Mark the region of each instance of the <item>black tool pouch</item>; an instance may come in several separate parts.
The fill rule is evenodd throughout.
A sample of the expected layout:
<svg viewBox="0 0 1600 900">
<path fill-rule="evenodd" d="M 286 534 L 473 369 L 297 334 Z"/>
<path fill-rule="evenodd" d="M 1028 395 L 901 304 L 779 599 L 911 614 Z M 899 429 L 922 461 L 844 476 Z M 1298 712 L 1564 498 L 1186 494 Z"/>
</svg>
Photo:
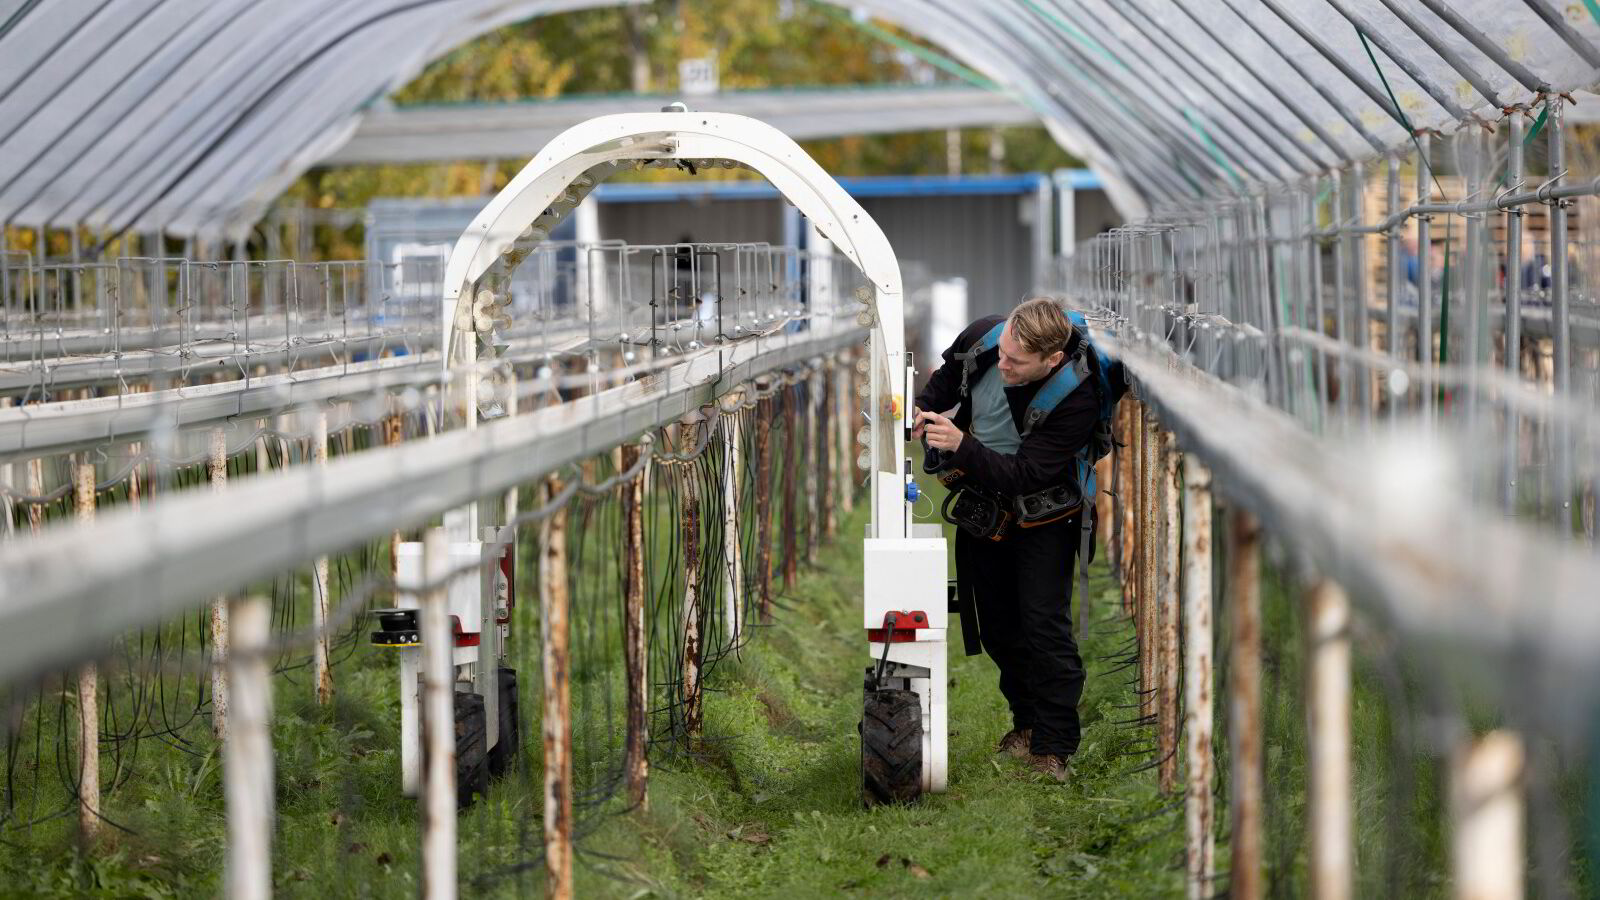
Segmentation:
<svg viewBox="0 0 1600 900">
<path fill-rule="evenodd" d="M 1024 528 L 1040 526 L 1070 517 L 1083 507 L 1083 490 L 1074 480 L 1066 484 L 1017 497 L 1014 505 L 1018 525 Z"/>
<path fill-rule="evenodd" d="M 935 476 L 945 488 L 953 489 L 966 476 L 964 470 L 953 467 L 954 453 L 939 450 L 928 445 L 926 437 L 922 439 L 924 451 L 922 467 L 924 473 Z"/>
<path fill-rule="evenodd" d="M 974 538 L 996 541 L 1002 540 L 1012 517 L 1004 502 L 996 494 L 968 485 L 947 495 L 941 510 L 943 518 Z"/>
</svg>

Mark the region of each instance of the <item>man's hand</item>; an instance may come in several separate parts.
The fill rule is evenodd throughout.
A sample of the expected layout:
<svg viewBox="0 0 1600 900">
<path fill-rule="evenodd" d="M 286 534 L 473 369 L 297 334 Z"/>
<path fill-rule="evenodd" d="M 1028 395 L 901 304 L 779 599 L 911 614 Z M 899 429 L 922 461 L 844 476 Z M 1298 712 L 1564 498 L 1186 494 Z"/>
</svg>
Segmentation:
<svg viewBox="0 0 1600 900">
<path fill-rule="evenodd" d="M 913 428 L 911 434 L 912 440 L 919 440 L 923 435 L 924 431 L 923 412 L 914 406 L 913 411 Z"/>
<path fill-rule="evenodd" d="M 918 428 L 926 437 L 927 444 L 932 448 L 948 452 L 953 452 L 960 446 L 965 434 L 951 422 L 949 418 L 934 412 L 919 412 Z"/>
</svg>

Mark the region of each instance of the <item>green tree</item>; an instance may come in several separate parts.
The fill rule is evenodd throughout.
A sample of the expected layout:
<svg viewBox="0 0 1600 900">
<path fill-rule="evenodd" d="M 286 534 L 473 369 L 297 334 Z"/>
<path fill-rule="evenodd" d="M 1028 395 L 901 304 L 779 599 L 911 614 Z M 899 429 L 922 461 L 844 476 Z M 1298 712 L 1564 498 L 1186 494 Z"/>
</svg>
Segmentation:
<svg viewBox="0 0 1600 900">
<path fill-rule="evenodd" d="M 391 98 L 397 105 L 496 102 L 641 91 L 670 95 L 676 86 L 678 60 L 714 55 L 718 61 L 720 83 L 724 91 L 813 86 L 873 85 L 952 80 L 951 76 L 852 22 L 833 7 L 797 1 L 786 18 L 774 0 L 657 0 L 647 4 L 542 17 L 496 29 L 435 61 Z M 374 196 L 471 196 L 503 187 L 525 160 L 417 165 L 322 167 L 308 172 L 286 194 L 288 203 L 320 208 L 365 206 Z M 940 131 L 851 137 L 807 142 L 806 147 L 826 169 L 841 175 L 946 173 L 947 135 Z M 1035 171 L 1076 164 L 1039 128 L 1003 129 L 1005 152 L 1001 171 Z M 986 172 L 990 169 L 988 132 L 964 133 L 961 156 L 965 172 Z M 907 42 L 941 52 L 916 38 L 886 26 L 874 26 Z M 675 177 L 668 173 L 648 170 L 618 177 L 645 179 Z M 706 177 L 748 178 L 742 170 L 717 170 Z"/>
</svg>

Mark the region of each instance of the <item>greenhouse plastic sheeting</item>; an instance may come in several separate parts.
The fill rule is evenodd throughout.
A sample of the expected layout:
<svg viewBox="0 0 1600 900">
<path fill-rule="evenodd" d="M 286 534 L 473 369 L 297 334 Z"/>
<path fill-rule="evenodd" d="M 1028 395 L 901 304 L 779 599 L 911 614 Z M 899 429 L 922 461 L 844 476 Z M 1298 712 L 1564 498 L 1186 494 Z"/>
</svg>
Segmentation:
<svg viewBox="0 0 1600 900">
<path fill-rule="evenodd" d="M 1542 92 L 1590 88 L 1600 76 L 1600 26 L 1590 3 L 1562 0 L 853 0 L 835 5 L 865 12 L 931 40 L 1029 105 L 1061 144 L 1100 172 L 1122 213 L 1136 217 L 1153 202 L 1214 194 L 1329 168 L 1399 146 L 1409 138 L 1403 125 L 1444 130 L 1500 120 L 1506 109 L 1533 105 Z M 378 2 L 374 0 L 107 0 L 67 4 L 0 0 L 0 219 L 13 224 L 162 229 L 177 233 L 238 234 L 297 175 L 346 141 L 365 106 L 407 80 L 429 60 L 495 25 L 537 15 L 606 4 L 597 0 Z"/>
<path fill-rule="evenodd" d="M 153 230 L 216 235 L 246 232 L 272 199 L 303 171 L 346 140 L 367 104 L 404 84 L 430 60 L 495 27 L 539 15 L 613 4 L 589 0 L 265 0 L 0 0 L 0 220 L 10 224 Z"/>
</svg>

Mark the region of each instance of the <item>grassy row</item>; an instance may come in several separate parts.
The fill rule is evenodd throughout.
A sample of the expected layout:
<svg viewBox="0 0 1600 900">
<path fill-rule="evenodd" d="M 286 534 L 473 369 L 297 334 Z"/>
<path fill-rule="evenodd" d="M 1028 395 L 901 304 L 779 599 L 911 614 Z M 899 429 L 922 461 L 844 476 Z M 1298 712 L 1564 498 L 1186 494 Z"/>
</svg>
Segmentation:
<svg viewBox="0 0 1600 900">
<path fill-rule="evenodd" d="M 653 760 L 650 809 L 630 811 L 603 790 L 616 771 L 620 679 L 599 670 L 578 684 L 577 784 L 598 798 L 582 811 L 578 890 L 582 897 L 1059 896 L 1088 897 L 1171 896 L 1181 892 L 1182 811 L 1142 766 L 1151 732 L 1122 725 L 1135 701 L 1131 670 L 1116 670 L 1132 629 L 1115 614 L 1118 592 L 1102 562 L 1093 569 L 1094 624 L 1080 640 L 1090 675 L 1083 701 L 1084 737 L 1070 786 L 1038 785 L 991 749 L 1010 721 L 988 658 L 961 656 L 959 631 L 951 630 L 951 789 L 910 807 L 864 810 L 859 803 L 857 722 L 865 647 L 859 628 L 861 542 L 841 537 L 782 599 L 775 625 L 761 627 L 739 657 L 723 661 L 709 683 L 705 738 L 688 753 L 658 753 Z M 398 708 L 391 657 L 363 647 L 339 672 L 339 702 L 333 710 L 316 709 L 305 692 L 279 693 L 275 741 L 278 763 L 277 889 L 284 896 L 389 897 L 417 890 L 417 805 L 398 793 Z M 219 892 L 226 823 L 215 747 L 200 733 L 189 753 L 152 743 L 141 763 L 149 774 L 120 791 L 115 809 L 133 833 L 112 832 L 91 855 L 75 852 L 66 823 L 0 846 L 0 896 L 212 896 Z M 1443 772 L 1417 729 L 1415 674 L 1370 645 L 1359 648 L 1353 708 L 1358 885 L 1363 896 L 1446 894 Z M 1278 896 L 1306 893 L 1302 621 L 1295 586 L 1269 572 L 1264 584 L 1269 876 Z M 465 895 L 496 897 L 539 895 L 542 776 L 537 743 L 525 740 L 526 753 L 515 771 L 461 817 L 460 866 Z M 537 735 L 534 641 L 518 641 L 527 735 Z M 1228 791 L 1224 710 L 1218 705 L 1218 796 L 1224 802 Z M 1227 869 L 1227 803 L 1219 802 L 1218 869 Z M 537 633 L 530 602 L 518 609 L 521 634 Z M 1218 695 L 1225 698 L 1229 660 L 1219 645 Z M 862 509 L 839 532 L 860 534 Z M 1390 749 L 1409 738 L 1414 752 L 1396 755 Z"/>
</svg>

